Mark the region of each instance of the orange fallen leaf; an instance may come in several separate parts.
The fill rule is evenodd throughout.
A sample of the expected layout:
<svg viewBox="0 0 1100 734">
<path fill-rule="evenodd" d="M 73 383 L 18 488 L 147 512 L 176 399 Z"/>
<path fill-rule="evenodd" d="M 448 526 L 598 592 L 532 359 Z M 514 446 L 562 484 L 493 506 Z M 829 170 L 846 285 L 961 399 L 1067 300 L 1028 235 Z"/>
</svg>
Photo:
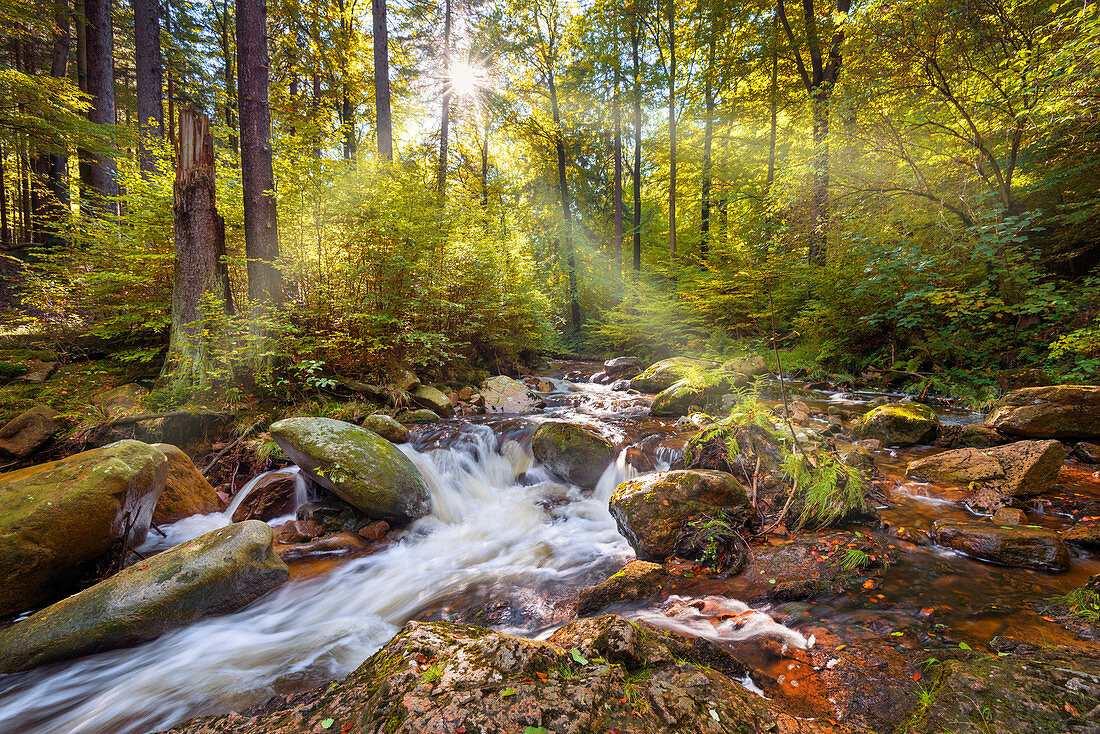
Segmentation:
<svg viewBox="0 0 1100 734">
<path fill-rule="evenodd" d="M 920 672 L 914 672 L 912 677 L 913 681 L 919 681 L 922 677 Z"/>
<path fill-rule="evenodd" d="M 863 583 L 862 588 L 865 589 L 870 589 L 874 588 L 875 584 L 872 579 L 868 579 Z"/>
<path fill-rule="evenodd" d="M 1079 717 L 1081 716 L 1078 710 L 1068 702 L 1064 702 L 1064 710 L 1071 715 L 1075 717 Z"/>
</svg>

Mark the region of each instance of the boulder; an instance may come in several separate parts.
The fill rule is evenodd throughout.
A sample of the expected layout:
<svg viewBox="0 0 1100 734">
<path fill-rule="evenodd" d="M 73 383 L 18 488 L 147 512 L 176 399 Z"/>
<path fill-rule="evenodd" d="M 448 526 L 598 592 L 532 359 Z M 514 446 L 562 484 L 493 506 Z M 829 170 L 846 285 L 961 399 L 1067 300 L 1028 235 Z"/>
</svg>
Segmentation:
<svg viewBox="0 0 1100 734">
<path fill-rule="evenodd" d="M 440 421 L 441 417 L 433 411 L 428 409 L 416 409 L 418 410 L 404 411 L 396 416 L 397 421 L 404 424 L 411 424 L 430 423 Z"/>
<path fill-rule="evenodd" d="M 631 380 L 630 387 L 641 392 L 655 394 L 665 390 L 681 380 L 716 370 L 720 365 L 714 361 L 685 357 L 673 357 L 653 364 L 636 377 Z"/>
<path fill-rule="evenodd" d="M 761 355 L 750 354 L 731 359 L 722 364 L 721 368 L 723 371 L 743 376 L 744 379 L 738 382 L 738 384 L 746 384 L 758 376 L 767 374 L 769 370 L 765 360 Z"/>
<path fill-rule="evenodd" d="M 472 625 L 413 621 L 346 679 L 313 691 L 291 694 L 243 714 L 236 712 L 189 722 L 170 730 L 178 734 L 297 734 L 329 731 L 344 734 L 410 734 L 474 732 L 509 734 L 572 734 L 704 732 L 736 734 L 840 732 L 831 725 L 799 721 L 770 710 L 774 704 L 708 665 L 688 663 L 707 654 L 667 633 L 641 627 L 615 615 L 569 621 L 546 641 L 516 637 Z M 720 655 L 714 648 L 701 643 L 699 648 Z"/>
<path fill-rule="evenodd" d="M 1009 440 L 997 431 L 982 425 L 969 425 L 962 428 L 954 444 L 958 448 L 988 448 L 1004 444 Z"/>
<path fill-rule="evenodd" d="M 1063 531 L 1062 536 L 1065 541 L 1074 545 L 1093 550 L 1100 550 L 1100 521 L 1094 520 L 1084 520 Z"/>
<path fill-rule="evenodd" d="M 1047 571 L 1066 571 L 1070 565 L 1067 547 L 1058 533 L 1038 526 L 1001 526 L 986 522 L 941 520 L 934 523 L 934 534 L 936 542 L 973 558 L 1001 565 Z"/>
<path fill-rule="evenodd" d="M 278 556 L 285 561 L 292 561 L 323 556 L 341 555 L 363 551 L 369 548 L 369 542 L 356 532 L 347 531 L 326 535 L 309 541 L 277 546 Z"/>
<path fill-rule="evenodd" d="M 608 466 L 614 459 L 613 445 L 593 430 L 575 424 L 554 421 L 541 424 L 535 431 L 532 441 L 532 450 L 535 458 L 556 474 L 578 486 L 592 490 Z"/>
<path fill-rule="evenodd" d="M 24 360 L 24 365 L 27 369 L 27 372 L 18 378 L 20 381 L 34 383 L 43 383 L 52 376 L 59 366 L 59 361 L 45 361 L 31 358 Z"/>
<path fill-rule="evenodd" d="M 410 396 L 415 404 L 433 411 L 442 417 L 449 417 L 454 415 L 454 406 L 451 400 L 443 393 L 435 387 L 421 384 L 409 392 Z"/>
<path fill-rule="evenodd" d="M 135 383 L 128 383 L 118 387 L 96 393 L 91 399 L 92 404 L 101 411 L 110 419 L 131 415 L 138 415 L 143 412 L 142 402 L 149 392 L 147 389 Z"/>
<path fill-rule="evenodd" d="M 876 407 L 863 416 L 853 430 L 852 434 L 855 439 L 877 439 L 887 446 L 907 446 L 931 442 L 938 434 L 939 422 L 933 409 L 925 405 L 917 403 L 894 403 Z"/>
<path fill-rule="evenodd" d="M 1100 438 L 1100 387 L 1062 385 L 1056 386 L 1025 388 L 1013 391 L 1001 399 L 986 420 L 986 425 L 1008 435 L 1030 438 L 1052 439 L 1059 438 Z"/>
<path fill-rule="evenodd" d="M 641 370 L 641 360 L 636 357 L 624 356 L 611 359 L 604 362 L 604 374 L 610 378 L 618 378 L 631 373 L 635 375 Z"/>
<path fill-rule="evenodd" d="M 245 606 L 287 581 L 289 569 L 273 552 L 273 530 L 262 522 L 251 521 L 221 528 L 184 543 L 130 567 L 101 582 L 0 631 L 0 673 L 10 673 L 95 652 L 139 644 L 172 630 L 211 616 L 229 613 Z"/>
<path fill-rule="evenodd" d="M 0 475 L 0 616 L 28 609 L 61 596 L 99 559 L 123 545 L 138 545 L 145 539 L 155 505 L 167 478 L 168 460 L 162 452 L 142 442 L 128 440 L 47 463 Z"/>
<path fill-rule="evenodd" d="M 279 526 L 275 529 L 277 543 L 284 544 L 290 544 L 307 542 L 325 534 L 325 528 L 315 521 L 309 520 L 294 520 Z"/>
<path fill-rule="evenodd" d="M 598 585 L 584 589 L 579 593 L 576 608 L 576 615 L 584 616 L 603 609 L 611 604 L 627 601 L 635 601 L 651 598 L 659 594 L 663 584 L 669 580 L 669 573 L 662 565 L 640 560 L 632 560 L 622 569 Z"/>
<path fill-rule="evenodd" d="M 545 401 L 524 384 L 504 375 L 498 375 L 486 379 L 481 385 L 480 392 L 486 412 L 521 413 L 545 406 Z"/>
<path fill-rule="evenodd" d="M 54 436 L 61 428 L 63 424 L 57 412 L 46 406 L 35 406 L 21 413 L 0 428 L 0 454 L 20 459 L 27 457 Z"/>
<path fill-rule="evenodd" d="M 690 531 L 689 521 L 704 515 L 711 517 L 726 516 L 732 523 L 742 519 L 751 509 L 745 486 L 730 473 L 707 470 L 675 470 L 646 475 L 619 485 L 610 498 L 610 510 L 617 523 L 619 531 L 629 542 L 640 560 L 661 561 L 674 556 Z"/>
<path fill-rule="evenodd" d="M 1100 445 L 1094 443 L 1082 442 L 1077 442 L 1073 448 L 1073 455 L 1080 461 L 1085 463 L 1094 464 L 1100 463 Z"/>
<path fill-rule="evenodd" d="M 168 469 L 164 488 L 155 506 L 152 521 L 158 525 L 170 523 L 192 515 L 217 512 L 221 506 L 220 500 L 213 488 L 193 463 L 188 455 L 175 446 L 168 444 L 153 444 L 154 448 L 159 450 L 168 458 Z"/>
<path fill-rule="evenodd" d="M 1052 441 L 1021 441 L 986 449 L 965 448 L 946 451 L 910 463 L 906 471 L 909 476 L 928 481 L 965 487 L 977 491 L 1008 496 L 1029 496 L 1041 494 L 1049 489 L 1056 480 L 1066 454 L 1061 442 Z"/>
<path fill-rule="evenodd" d="M 392 443 L 403 443 L 409 441 L 409 430 L 397 420 L 387 414 L 377 413 L 364 418 L 361 425 L 367 429 L 373 431 Z"/>
<path fill-rule="evenodd" d="M 298 506 L 297 489 L 299 478 L 292 468 L 267 473 L 259 477 L 235 509 L 231 518 L 234 523 L 252 519 L 267 521 L 295 512 Z"/>
<path fill-rule="evenodd" d="M 1021 509 L 1004 507 L 996 510 L 993 515 L 992 522 L 997 525 L 1026 525 L 1028 521 L 1025 513 Z"/>
<path fill-rule="evenodd" d="M 316 482 L 369 516 L 380 519 L 406 521 L 427 515 L 431 508 L 430 491 L 422 476 L 409 459 L 390 443 L 374 432 L 349 423 L 326 418 L 303 417 L 280 420 L 270 426 L 269 434 L 294 462 Z"/>
<path fill-rule="evenodd" d="M 690 379 L 684 379 L 663 390 L 654 397 L 650 410 L 650 414 L 656 416 L 671 417 L 684 416 L 691 412 L 692 407 L 703 407 L 708 401 L 708 396 L 711 391 Z"/>
<path fill-rule="evenodd" d="M 404 370 L 397 374 L 392 384 L 393 388 L 400 392 L 408 392 L 419 386 L 422 382 L 415 374 L 408 370 Z"/>
<path fill-rule="evenodd" d="M 1017 368 L 1019 369 L 1001 370 L 997 373 L 996 382 L 999 389 L 1004 393 L 1023 388 L 1050 386 L 1052 381 L 1049 375 L 1040 369 L 1032 368 Z"/>
<path fill-rule="evenodd" d="M 354 530 L 361 527 L 368 522 L 365 515 L 353 506 L 336 498 L 332 498 L 314 502 L 306 503 L 297 509 L 296 516 L 299 521 L 310 521 L 315 522 L 322 526 L 327 533 L 333 533 Z"/>
</svg>

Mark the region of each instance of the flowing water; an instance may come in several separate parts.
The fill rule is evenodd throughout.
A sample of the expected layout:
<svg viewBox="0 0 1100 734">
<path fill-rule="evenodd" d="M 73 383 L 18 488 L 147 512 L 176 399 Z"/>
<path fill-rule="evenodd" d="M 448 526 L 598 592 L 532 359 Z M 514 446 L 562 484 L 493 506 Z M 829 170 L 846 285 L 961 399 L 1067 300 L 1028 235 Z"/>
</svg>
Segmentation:
<svg viewBox="0 0 1100 734">
<path fill-rule="evenodd" d="M 621 393 L 600 385 L 558 379 L 567 369 L 594 371 L 591 365 L 559 364 L 548 374 L 547 409 L 541 414 L 522 416 L 491 415 L 446 421 L 417 429 L 412 442 L 401 447 L 426 478 L 432 492 L 433 512 L 404 529 L 397 541 L 374 555 L 293 563 L 290 583 L 238 613 L 203 621 L 138 647 L 101 654 L 0 678 L 0 732 L 112 734 L 158 730 L 195 716 L 247 708 L 273 695 L 301 690 L 346 675 L 393 636 L 409 619 L 446 619 L 506 600 L 507 614 L 490 619 L 496 628 L 516 634 L 540 635 L 568 618 L 577 590 L 605 578 L 633 555 L 608 512 L 607 500 L 616 484 L 643 471 L 667 468 L 694 428 L 648 416 L 649 398 Z M 787 627 L 715 589 L 701 588 L 696 596 L 621 609 L 630 616 L 721 643 L 767 638 L 799 651 L 813 644 L 810 626 L 825 623 L 870 629 L 883 614 L 903 628 L 916 608 L 937 605 L 953 611 L 936 618 L 959 635 L 986 639 L 1020 620 L 1025 599 L 1063 592 L 1100 567 L 1095 560 L 1077 558 L 1070 574 L 1054 575 L 987 566 L 930 548 L 906 548 L 904 562 L 888 574 L 882 600 L 851 594 L 820 604 L 770 609 Z M 549 419 L 563 419 L 593 427 L 619 446 L 618 455 L 591 493 L 561 483 L 533 461 L 528 447 L 536 423 Z M 883 518 L 892 523 L 927 527 L 934 518 L 962 514 L 948 490 L 901 484 Z M 165 528 L 167 537 L 151 536 L 144 550 L 160 550 L 226 524 L 255 479 L 225 512 L 188 518 Z M 875 394 L 805 394 L 816 405 L 842 404 L 858 413 Z M 907 457 L 883 452 L 878 463 L 896 474 Z M 965 411 L 945 411 L 944 419 L 965 424 L 978 418 Z M 1100 498 L 1097 479 L 1085 476 L 1077 489 Z M 306 481 L 294 468 L 300 503 L 307 499 Z M 1040 625 L 1035 614 L 1022 624 Z"/>
</svg>

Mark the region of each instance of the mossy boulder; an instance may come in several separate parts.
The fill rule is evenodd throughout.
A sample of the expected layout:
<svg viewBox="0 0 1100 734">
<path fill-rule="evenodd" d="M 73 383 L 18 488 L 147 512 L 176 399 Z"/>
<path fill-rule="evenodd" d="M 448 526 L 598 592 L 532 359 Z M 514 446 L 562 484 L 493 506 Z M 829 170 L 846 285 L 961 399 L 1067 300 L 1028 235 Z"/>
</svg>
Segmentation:
<svg viewBox="0 0 1100 734">
<path fill-rule="evenodd" d="M 168 631 L 208 617 L 238 610 L 287 581 L 289 569 L 273 552 L 273 529 L 260 521 L 251 521 L 218 529 L 138 563 L 101 582 L 0 631 L 0 673 L 10 673 L 95 652 L 138 644 L 153 639 Z"/>
<path fill-rule="evenodd" d="M 674 417 L 688 415 L 693 407 L 702 407 L 706 405 L 711 390 L 701 384 L 690 379 L 684 379 L 663 390 L 654 397 L 650 410 L 651 415 L 665 417 Z"/>
<path fill-rule="evenodd" d="M 61 596 L 98 560 L 121 545 L 138 545 L 145 539 L 154 508 L 168 475 L 168 460 L 162 452 L 146 443 L 128 440 L 51 462 L 0 475 L 0 616 L 28 609 Z"/>
<path fill-rule="evenodd" d="M 421 384 L 410 391 L 409 396 L 415 404 L 428 409 L 444 417 L 454 416 L 454 405 L 447 396 L 435 387 Z"/>
<path fill-rule="evenodd" d="M 874 439 L 881 441 L 884 445 L 897 446 L 905 446 L 928 443 L 935 439 L 939 429 L 939 422 L 934 410 L 928 406 L 917 403 L 892 403 L 874 408 L 863 416 L 853 430 L 852 436 L 857 440 Z"/>
<path fill-rule="evenodd" d="M 1036 526 L 1017 525 L 1011 526 L 1001 526 L 986 522 L 941 520 L 934 523 L 934 535 L 937 542 L 972 558 L 1001 565 L 1047 571 L 1066 571 L 1069 566 L 1068 551 L 1062 538 L 1057 532 Z"/>
<path fill-rule="evenodd" d="M 335 533 L 355 530 L 367 524 L 368 520 L 363 513 L 351 505 L 336 498 L 327 498 L 314 502 L 308 502 L 297 509 L 296 514 L 297 521 L 313 522 L 318 524 L 328 533 Z"/>
<path fill-rule="evenodd" d="M 153 522 L 159 525 L 173 522 L 192 515 L 217 512 L 222 505 L 215 491 L 191 460 L 189 456 L 177 447 L 169 444 L 153 444 L 154 447 L 164 453 L 168 460 L 168 470 L 164 488 L 156 504 L 153 516 Z"/>
<path fill-rule="evenodd" d="M 1059 385 L 1061 386 L 1034 387 L 1016 390 L 1003 397 L 986 420 L 987 426 L 1007 435 L 1041 439 L 1100 438 L 1100 386 L 1086 386 Z"/>
<path fill-rule="evenodd" d="M 35 406 L 21 413 L 0 428 L 0 454 L 22 459 L 28 456 L 44 444 L 60 430 L 63 424 L 62 420 L 57 412 L 46 406 Z"/>
<path fill-rule="evenodd" d="M 523 413 L 545 406 L 545 401 L 537 395 L 525 384 L 505 375 L 497 375 L 488 378 L 482 382 L 479 393 L 483 399 L 486 412 L 493 413 Z"/>
<path fill-rule="evenodd" d="M 769 370 L 766 361 L 761 355 L 749 354 L 731 359 L 723 363 L 721 369 L 726 372 L 741 376 L 737 384 L 746 383 L 759 376 L 767 374 Z"/>
<path fill-rule="evenodd" d="M 1050 386 L 1052 382 L 1050 375 L 1042 370 L 1034 368 L 1020 368 L 1016 369 L 1002 370 L 997 373 L 996 380 L 998 388 L 1005 393 L 1024 388 Z"/>
<path fill-rule="evenodd" d="M 400 413 L 396 416 L 396 420 L 403 424 L 419 424 L 436 422 L 442 420 L 441 416 L 429 409 L 421 408 L 422 409 L 411 410 Z"/>
<path fill-rule="evenodd" d="M 135 383 L 128 383 L 118 387 L 99 392 L 93 396 L 91 401 L 94 406 L 106 414 L 108 418 L 116 418 L 131 415 L 139 415 L 143 413 L 142 402 L 149 393 L 148 389 Z"/>
<path fill-rule="evenodd" d="M 294 462 L 316 482 L 371 517 L 402 522 L 421 517 L 431 511 L 431 501 L 429 489 L 420 473 L 408 458 L 390 443 L 374 432 L 353 424 L 326 418 L 301 417 L 281 420 L 271 425 L 269 432 L 273 439 Z"/>
<path fill-rule="evenodd" d="M 708 360 L 685 357 L 675 357 L 655 362 L 630 382 L 630 388 L 643 392 L 654 394 L 659 393 L 669 388 L 679 381 L 717 370 L 719 363 Z"/>
<path fill-rule="evenodd" d="M 985 449 L 967 448 L 950 450 L 911 462 L 907 468 L 907 475 L 923 480 L 965 487 L 989 497 L 1002 496 L 1031 496 L 1044 493 L 1054 485 L 1067 452 L 1059 441 L 1045 441 L 1019 441 L 1004 445 Z"/>
<path fill-rule="evenodd" d="M 574 424 L 556 421 L 541 424 L 535 431 L 532 441 L 532 449 L 535 458 L 556 474 L 578 486 L 592 490 L 614 457 L 614 449 L 612 444 L 593 430 Z"/>
<path fill-rule="evenodd" d="M 955 441 L 954 446 L 958 448 L 988 448 L 1001 445 L 1010 440 L 997 431 L 982 425 L 969 425 L 963 427 Z"/>
<path fill-rule="evenodd" d="M 725 472 L 702 470 L 675 470 L 646 475 L 619 485 L 610 498 L 610 511 L 617 523 L 619 531 L 629 542 L 640 560 L 661 561 L 675 556 L 690 532 L 689 521 L 705 515 L 711 517 L 726 516 L 735 521 L 746 516 L 751 507 L 745 487 L 735 476 Z"/>
<path fill-rule="evenodd" d="M 631 560 L 626 566 L 603 582 L 595 586 L 587 588 L 579 592 L 575 613 L 582 616 L 591 614 L 615 603 L 648 599 L 660 593 L 661 588 L 670 578 L 669 572 L 660 564 L 637 560 Z"/>
<path fill-rule="evenodd" d="M 409 440 L 409 430 L 394 418 L 385 414 L 379 413 L 370 415 L 363 419 L 362 426 L 367 429 L 373 431 L 392 443 L 403 443 Z"/>
</svg>

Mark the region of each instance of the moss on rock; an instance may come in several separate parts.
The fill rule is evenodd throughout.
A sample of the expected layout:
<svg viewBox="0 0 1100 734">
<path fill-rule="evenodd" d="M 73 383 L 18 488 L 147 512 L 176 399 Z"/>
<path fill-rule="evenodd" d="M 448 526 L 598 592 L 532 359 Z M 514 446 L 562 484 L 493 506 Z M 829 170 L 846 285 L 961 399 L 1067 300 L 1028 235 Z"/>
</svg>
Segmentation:
<svg viewBox="0 0 1100 734">
<path fill-rule="evenodd" d="M 934 410 L 928 406 L 917 403 L 894 403 L 876 407 L 863 416 L 852 432 L 855 439 L 877 439 L 886 445 L 897 446 L 905 446 L 931 442 L 936 437 L 939 427 L 939 422 Z"/>
</svg>

